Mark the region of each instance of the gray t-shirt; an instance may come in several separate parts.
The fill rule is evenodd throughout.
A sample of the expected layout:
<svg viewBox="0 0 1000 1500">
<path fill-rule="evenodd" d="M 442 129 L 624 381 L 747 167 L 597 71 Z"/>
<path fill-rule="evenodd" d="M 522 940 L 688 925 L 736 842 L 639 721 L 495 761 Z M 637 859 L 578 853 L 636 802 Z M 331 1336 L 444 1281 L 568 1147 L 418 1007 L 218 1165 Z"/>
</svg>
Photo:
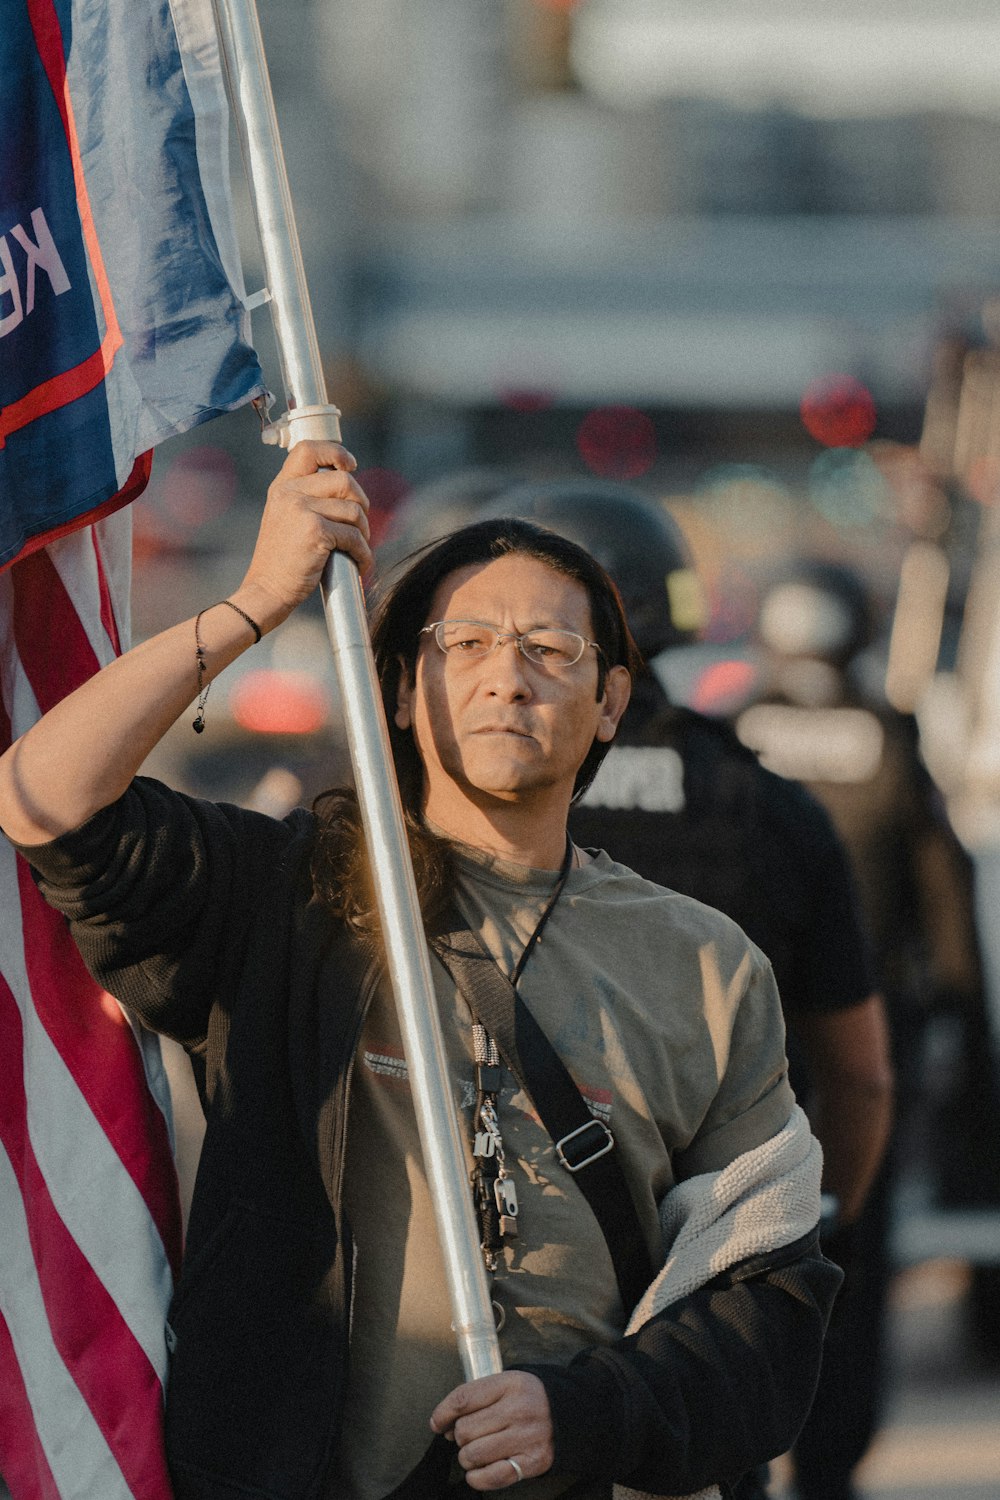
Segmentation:
<svg viewBox="0 0 1000 1500">
<path fill-rule="evenodd" d="M 524 971 L 519 991 L 561 1056 L 594 1113 L 611 1127 L 655 1263 L 662 1261 L 656 1205 L 677 1178 L 720 1168 L 782 1129 L 794 1103 L 785 1075 L 783 1022 L 769 963 L 736 926 L 717 912 L 646 881 L 602 854 L 570 875 L 556 908 Z M 442 1261 L 392 996 L 380 993 L 369 1012 L 355 1064 L 350 1101 L 345 1192 L 357 1250 L 350 1369 L 339 1473 L 331 1492 L 341 1500 L 382 1500 L 416 1464 L 430 1443 L 429 1414 L 440 1399 L 464 1379 L 453 1335 Z M 563 1170 L 527 1096 L 505 1070 L 499 1108 L 505 1153 L 519 1199 L 518 1237 L 506 1243 L 492 1293 L 506 1315 L 499 1339 L 504 1363 L 568 1363 L 580 1349 L 616 1340 L 627 1322 L 604 1237 L 576 1182 Z M 506 973 L 510 975 L 555 883 L 555 875 L 464 850 L 459 857 L 458 905 Z M 471 1122 L 475 1099 L 471 1012 L 442 967 L 434 961 L 436 994 L 471 1167 Z M 570 1482 L 561 1474 L 519 1484 L 520 1500 L 547 1500 Z"/>
</svg>

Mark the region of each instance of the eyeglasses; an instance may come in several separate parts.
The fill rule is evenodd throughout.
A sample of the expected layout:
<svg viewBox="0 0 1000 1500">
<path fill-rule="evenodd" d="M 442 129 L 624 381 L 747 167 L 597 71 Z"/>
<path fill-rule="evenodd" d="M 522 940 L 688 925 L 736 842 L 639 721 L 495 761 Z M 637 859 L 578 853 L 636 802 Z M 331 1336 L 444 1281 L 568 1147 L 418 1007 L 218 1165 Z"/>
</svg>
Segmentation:
<svg viewBox="0 0 1000 1500">
<path fill-rule="evenodd" d="M 450 660 L 462 662 L 482 660 L 493 652 L 503 641 L 511 640 L 523 657 L 535 665 L 560 669 L 578 663 L 588 645 L 601 652 L 600 645 L 574 632 L 550 628 L 539 628 L 520 634 L 505 632 L 479 621 L 444 620 L 424 626 L 419 634 L 432 634 L 438 647 Z"/>
</svg>

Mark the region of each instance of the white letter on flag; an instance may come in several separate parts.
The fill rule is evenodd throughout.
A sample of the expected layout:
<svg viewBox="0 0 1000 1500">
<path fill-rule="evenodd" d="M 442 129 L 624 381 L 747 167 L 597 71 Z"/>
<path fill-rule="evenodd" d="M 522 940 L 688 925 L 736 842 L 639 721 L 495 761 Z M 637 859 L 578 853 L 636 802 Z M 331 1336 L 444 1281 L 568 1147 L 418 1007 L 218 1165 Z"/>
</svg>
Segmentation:
<svg viewBox="0 0 1000 1500">
<path fill-rule="evenodd" d="M 36 238 L 34 243 L 20 224 L 13 226 L 11 233 L 25 251 L 28 258 L 25 308 L 27 313 L 31 313 L 34 306 L 36 265 L 48 275 L 55 294 L 60 295 L 70 289 L 70 281 L 51 234 L 43 210 L 39 208 L 32 212 L 31 219 Z"/>
<path fill-rule="evenodd" d="M 11 311 L 0 317 L 0 338 L 4 337 L 21 323 L 24 317 L 20 289 L 11 253 L 6 237 L 0 234 L 0 264 L 2 271 L 0 278 L 0 303 L 5 296 L 12 298 L 13 306 Z"/>
</svg>

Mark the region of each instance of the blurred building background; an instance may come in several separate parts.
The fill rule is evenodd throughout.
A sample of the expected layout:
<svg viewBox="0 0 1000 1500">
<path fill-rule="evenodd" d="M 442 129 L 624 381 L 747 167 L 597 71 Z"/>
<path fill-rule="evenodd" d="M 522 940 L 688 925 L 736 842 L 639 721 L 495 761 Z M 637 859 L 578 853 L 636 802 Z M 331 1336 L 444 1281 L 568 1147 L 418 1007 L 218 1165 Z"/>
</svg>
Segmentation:
<svg viewBox="0 0 1000 1500">
<path fill-rule="evenodd" d="M 739 644 L 752 618 L 758 579 L 783 553 L 806 547 L 862 564 L 891 619 L 906 558 L 917 599 L 939 597 L 900 692 L 909 708 L 942 670 L 924 707 L 932 755 L 974 839 L 994 838 L 985 809 L 1000 780 L 990 733 L 1000 715 L 985 663 L 994 642 L 990 550 L 1000 469 L 997 409 L 1000 307 L 1000 15 L 987 0 L 956 0 L 946 14 L 922 0 L 838 0 L 814 13 L 783 0 L 474 0 L 260 0 L 261 15 L 328 381 L 384 533 L 397 502 L 430 478 L 466 465 L 506 464 L 531 473 L 597 472 L 638 481 L 682 519 L 710 587 L 710 639 Z M 278 459 L 257 441 L 254 416 L 243 412 L 170 445 L 139 508 L 137 632 L 155 628 L 204 596 L 205 580 L 227 588 Z M 313 685 L 286 679 L 289 726 L 338 718 Z M 248 287 L 261 284 L 251 213 L 237 170 Z M 255 314 L 255 336 L 276 392 L 281 381 L 265 310 Z M 306 617 L 294 657 L 323 642 Z M 232 684 L 218 684 L 215 711 L 225 713 Z M 262 727 L 252 703 L 242 711 L 248 727 Z M 989 793 L 972 805 L 970 775 Z"/>
</svg>

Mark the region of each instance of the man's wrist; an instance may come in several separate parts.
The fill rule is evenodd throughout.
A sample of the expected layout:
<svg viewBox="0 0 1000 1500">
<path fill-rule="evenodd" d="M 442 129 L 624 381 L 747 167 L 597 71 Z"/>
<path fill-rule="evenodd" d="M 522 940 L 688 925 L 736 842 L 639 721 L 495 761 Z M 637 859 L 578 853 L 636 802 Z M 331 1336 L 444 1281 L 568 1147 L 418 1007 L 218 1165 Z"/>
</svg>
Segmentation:
<svg viewBox="0 0 1000 1500">
<path fill-rule="evenodd" d="M 257 624 L 262 636 L 268 634 L 286 619 L 292 610 L 292 606 L 287 605 L 263 585 L 245 579 L 238 587 L 227 594 L 226 599 L 234 608 L 247 615 Z"/>
<path fill-rule="evenodd" d="M 587 1361 L 584 1367 L 579 1357 L 570 1368 L 547 1365 L 520 1365 L 515 1367 L 536 1375 L 545 1388 L 551 1415 L 555 1453 L 553 1472 L 611 1480 L 615 1479 L 620 1453 L 624 1415 L 624 1399 L 619 1385 L 610 1371 L 596 1361 Z"/>
</svg>

